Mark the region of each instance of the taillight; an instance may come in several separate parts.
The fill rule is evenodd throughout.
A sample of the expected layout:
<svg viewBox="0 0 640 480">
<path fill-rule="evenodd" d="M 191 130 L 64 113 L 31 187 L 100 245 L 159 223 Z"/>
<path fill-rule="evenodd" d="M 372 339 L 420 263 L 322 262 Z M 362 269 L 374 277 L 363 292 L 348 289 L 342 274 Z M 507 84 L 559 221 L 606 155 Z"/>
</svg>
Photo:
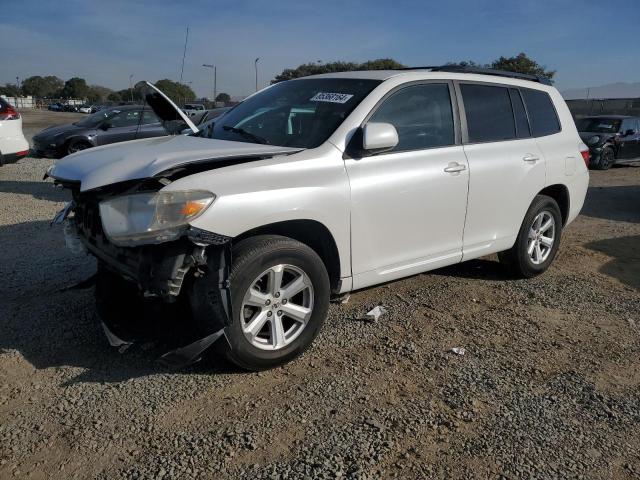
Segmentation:
<svg viewBox="0 0 640 480">
<path fill-rule="evenodd" d="M 4 108 L 0 108 L 0 120 L 16 120 L 20 118 L 20 114 L 10 105 L 6 105 Z"/>
<path fill-rule="evenodd" d="M 580 144 L 579 148 L 583 159 L 587 168 L 589 167 L 589 159 L 590 161 L 589 151 L 588 147 L 584 144 Z"/>
</svg>

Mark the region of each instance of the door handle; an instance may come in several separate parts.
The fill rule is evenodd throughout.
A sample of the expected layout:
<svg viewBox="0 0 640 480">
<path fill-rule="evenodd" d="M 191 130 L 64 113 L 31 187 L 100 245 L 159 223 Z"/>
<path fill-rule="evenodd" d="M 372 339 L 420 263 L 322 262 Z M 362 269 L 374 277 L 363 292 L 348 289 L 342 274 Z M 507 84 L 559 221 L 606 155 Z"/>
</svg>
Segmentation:
<svg viewBox="0 0 640 480">
<path fill-rule="evenodd" d="M 534 163 L 540 159 L 540 157 L 533 154 L 527 154 L 523 157 L 523 161 L 530 163 Z"/>
<path fill-rule="evenodd" d="M 458 173 L 462 171 L 466 170 L 466 166 L 458 163 L 456 162 L 451 162 L 445 169 L 444 167 L 444 171 L 448 173 Z"/>
</svg>

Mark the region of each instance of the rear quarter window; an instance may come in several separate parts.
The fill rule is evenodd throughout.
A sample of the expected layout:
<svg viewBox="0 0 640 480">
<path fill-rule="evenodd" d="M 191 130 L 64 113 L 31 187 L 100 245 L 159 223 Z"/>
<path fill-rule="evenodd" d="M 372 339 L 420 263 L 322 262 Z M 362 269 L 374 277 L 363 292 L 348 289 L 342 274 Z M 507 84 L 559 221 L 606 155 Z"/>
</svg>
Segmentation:
<svg viewBox="0 0 640 480">
<path fill-rule="evenodd" d="M 546 92 L 523 88 L 521 91 L 528 112 L 532 133 L 536 137 L 550 135 L 561 131 L 557 114 L 550 97 Z"/>
</svg>

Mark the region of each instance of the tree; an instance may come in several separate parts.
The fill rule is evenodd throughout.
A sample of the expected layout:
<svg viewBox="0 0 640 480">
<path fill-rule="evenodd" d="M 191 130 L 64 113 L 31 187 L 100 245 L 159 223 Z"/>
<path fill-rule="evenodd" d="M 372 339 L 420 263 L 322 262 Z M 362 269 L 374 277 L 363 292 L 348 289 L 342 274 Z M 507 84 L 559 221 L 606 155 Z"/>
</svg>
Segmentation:
<svg viewBox="0 0 640 480">
<path fill-rule="evenodd" d="M 168 79 L 163 79 L 156 82 L 155 86 L 175 102 L 179 104 L 188 101 L 194 100 L 196 96 L 192 89 L 187 85 L 181 84 Z"/>
<path fill-rule="evenodd" d="M 226 103 L 230 101 L 231 99 L 230 95 L 226 93 L 222 92 L 217 95 L 215 99 L 216 102 L 221 102 Z"/>
<path fill-rule="evenodd" d="M 490 68 L 533 75 L 537 75 L 546 77 L 551 81 L 557 71 L 551 70 L 546 70 L 546 67 L 529 58 L 525 53 L 520 53 L 516 56 L 510 57 L 503 57 L 503 56 L 491 63 Z"/>
<path fill-rule="evenodd" d="M 91 85 L 88 92 L 87 97 L 88 102 L 93 103 L 97 103 L 105 101 L 107 98 L 113 91 L 109 88 L 98 85 Z"/>
<path fill-rule="evenodd" d="M 360 63 L 348 62 L 314 63 L 309 63 L 300 65 L 294 69 L 285 69 L 281 74 L 277 75 L 271 83 L 277 83 L 283 81 L 306 76 L 325 73 L 332 73 L 345 71 L 368 70 L 391 69 L 403 68 L 405 66 L 392 59 L 377 59 Z"/>
<path fill-rule="evenodd" d="M 64 85 L 64 81 L 56 76 L 47 76 L 43 77 L 38 75 L 29 77 L 23 80 L 22 85 L 22 91 L 24 95 L 31 95 L 38 98 L 53 97 L 58 97 Z"/>
<path fill-rule="evenodd" d="M 107 96 L 107 100 L 113 102 L 118 102 L 122 101 L 122 97 L 121 97 L 120 93 L 116 92 L 112 92 Z"/>
<path fill-rule="evenodd" d="M 21 91 L 20 89 L 17 85 L 8 83 L 3 86 L 0 86 L 0 95 L 4 95 L 10 97 L 16 97 L 21 96 Z"/>
<path fill-rule="evenodd" d="M 64 86 L 61 92 L 61 96 L 67 98 L 72 98 L 81 99 L 86 98 L 89 92 L 89 87 L 84 79 L 77 77 L 73 77 L 65 82 Z"/>
</svg>

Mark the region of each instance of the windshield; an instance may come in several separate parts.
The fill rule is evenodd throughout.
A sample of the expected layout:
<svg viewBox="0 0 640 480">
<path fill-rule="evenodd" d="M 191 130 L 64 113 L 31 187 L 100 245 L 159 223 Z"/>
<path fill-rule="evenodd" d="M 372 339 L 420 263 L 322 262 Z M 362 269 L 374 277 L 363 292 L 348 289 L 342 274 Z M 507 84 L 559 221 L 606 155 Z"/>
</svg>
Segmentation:
<svg viewBox="0 0 640 480">
<path fill-rule="evenodd" d="M 117 109 L 112 110 L 103 110 L 90 115 L 87 117 L 79 121 L 74 123 L 74 125 L 82 127 L 87 127 L 89 128 L 96 127 L 102 123 L 105 120 L 112 117 L 121 111 Z"/>
<path fill-rule="evenodd" d="M 621 119 L 609 118 L 585 118 L 577 121 L 577 127 L 578 131 L 585 132 L 608 133 L 618 133 L 621 123 Z"/>
<path fill-rule="evenodd" d="M 381 81 L 375 80 L 325 78 L 296 80 L 279 83 L 249 98 L 228 112 L 210 127 L 201 132 L 200 137 L 301 148 L 314 148 L 323 143 L 353 110 Z"/>
</svg>

